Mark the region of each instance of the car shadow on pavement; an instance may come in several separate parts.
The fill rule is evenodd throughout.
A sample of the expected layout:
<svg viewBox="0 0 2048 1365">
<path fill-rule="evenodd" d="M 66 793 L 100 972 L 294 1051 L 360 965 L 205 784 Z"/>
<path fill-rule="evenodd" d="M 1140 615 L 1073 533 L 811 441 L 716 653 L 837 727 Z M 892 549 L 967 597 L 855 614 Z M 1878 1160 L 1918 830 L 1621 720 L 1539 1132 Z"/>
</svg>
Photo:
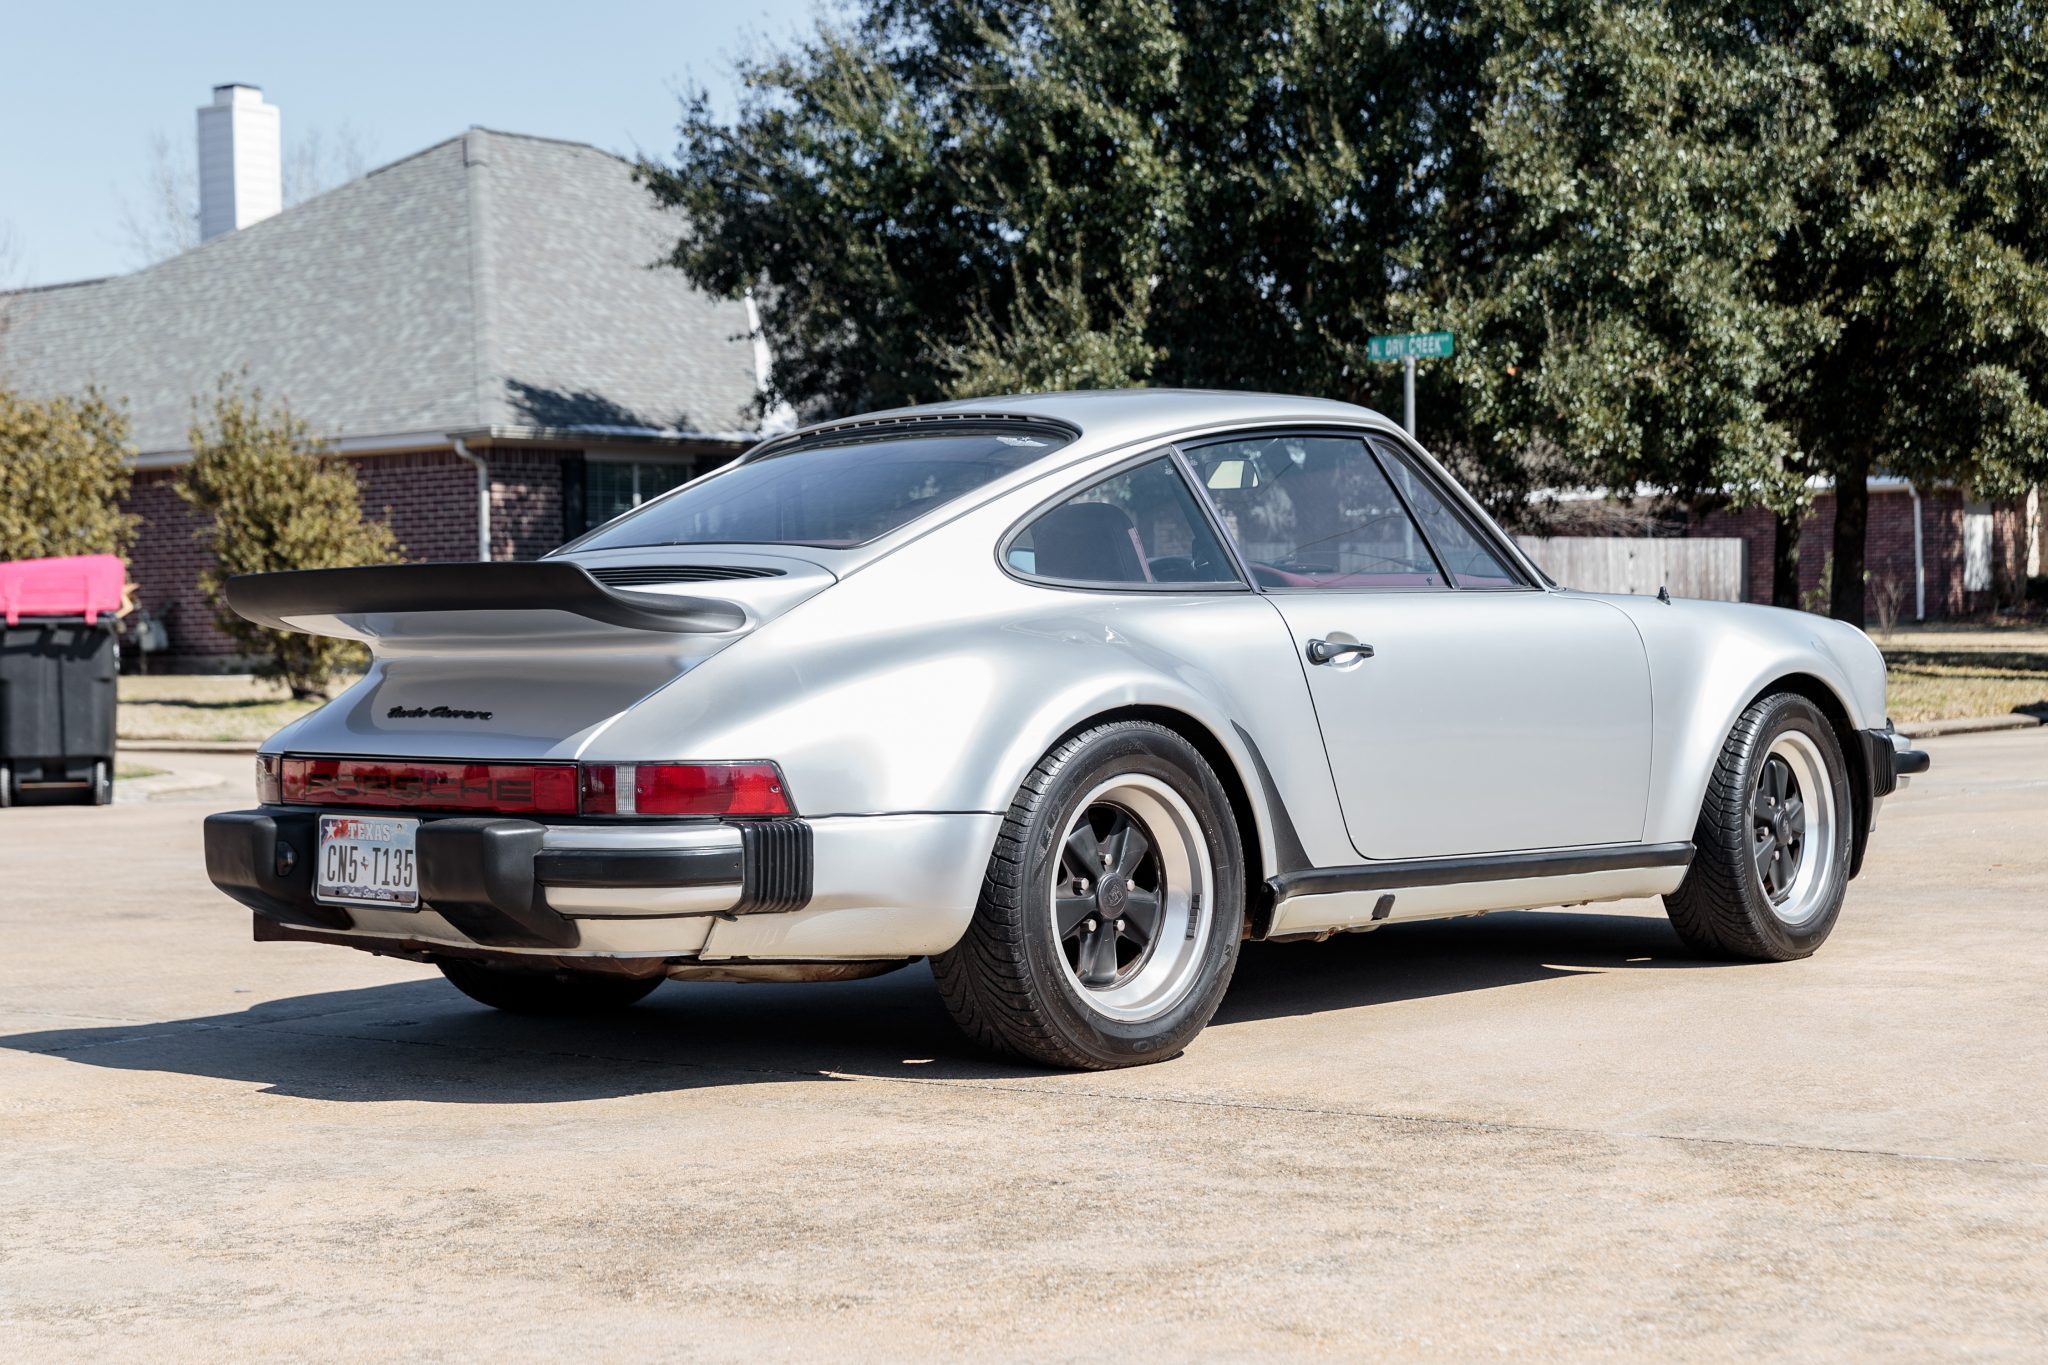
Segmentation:
<svg viewBox="0 0 2048 1365">
<path fill-rule="evenodd" d="M 670 984 L 631 1010 L 592 1019 L 550 1020 L 507 1016 L 472 1003 L 437 977 L 271 1000 L 238 1011 L 170 1021 L 65 1028 L 0 1036 L 0 1047 L 113 1069 L 207 1077 L 255 1084 L 272 1094 L 347 1102 L 560 1103 L 707 1087 L 860 1078 L 989 1081 L 1053 1074 L 982 1055 L 951 1027 L 924 963 L 860 982 L 807 985 Z M 1472 920 L 1396 926 L 1317 944 L 1248 944 L 1213 1027 L 1373 1006 L 1625 968 L 1693 966 L 1665 921 L 1634 916 L 1513 913 Z"/>
</svg>

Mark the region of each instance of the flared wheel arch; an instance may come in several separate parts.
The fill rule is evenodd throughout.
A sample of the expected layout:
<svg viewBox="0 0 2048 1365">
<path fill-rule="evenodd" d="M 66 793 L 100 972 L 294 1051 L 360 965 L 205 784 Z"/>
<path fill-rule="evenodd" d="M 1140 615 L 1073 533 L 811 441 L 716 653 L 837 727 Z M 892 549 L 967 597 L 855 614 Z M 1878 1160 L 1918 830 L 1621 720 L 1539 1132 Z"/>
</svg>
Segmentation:
<svg viewBox="0 0 2048 1365">
<path fill-rule="evenodd" d="M 1053 752 L 1082 732 L 1119 721 L 1146 721 L 1173 732 L 1194 747 L 1211 768 L 1227 796 L 1239 834 L 1245 878 L 1246 937 L 1263 938 L 1272 919 L 1273 897 L 1267 879 L 1279 871 L 1296 869 L 1282 865 L 1295 860 L 1306 866 L 1286 811 L 1278 806 L 1278 793 L 1266 791 L 1270 781 L 1254 771 L 1249 782 L 1237 756 L 1206 723 L 1184 711 L 1165 706 L 1135 705 L 1096 712 L 1071 725 L 1042 750 L 1041 755 Z M 1254 800 L 1254 783 L 1261 797 Z M 1260 761 L 1253 751 L 1252 762 Z"/>
</svg>

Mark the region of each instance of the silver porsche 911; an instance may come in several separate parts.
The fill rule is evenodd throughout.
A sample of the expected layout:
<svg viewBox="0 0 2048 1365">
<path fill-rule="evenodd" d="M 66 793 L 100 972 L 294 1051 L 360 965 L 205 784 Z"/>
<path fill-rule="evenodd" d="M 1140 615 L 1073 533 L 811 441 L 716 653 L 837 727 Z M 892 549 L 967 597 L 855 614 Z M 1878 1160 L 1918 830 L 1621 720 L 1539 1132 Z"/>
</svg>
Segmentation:
<svg viewBox="0 0 2048 1365">
<path fill-rule="evenodd" d="M 1661 895 L 1683 942 L 1701 955 L 1782 961 L 1810 955 L 1831 932 L 1883 798 L 1928 764 L 1885 721 L 1885 665 L 1869 638 L 1845 624 L 1765 607 L 1562 591 L 1396 425 L 1358 406 L 1267 395 L 1138 390 L 996 399 L 883 412 L 784 435 L 531 563 L 438 564 L 303 572 L 235 579 L 228 601 L 259 624 L 367 642 L 374 662 L 359 683 L 270 740 L 257 762 L 261 806 L 206 822 L 209 876 L 254 913 L 257 938 L 328 942 L 433 963 L 471 997 L 500 1008 L 550 1014 L 628 1005 L 665 980 L 831 980 L 875 975 L 927 956 L 948 1009 L 974 1040 L 1041 1063 L 1097 1069 L 1165 1059 L 1185 1047 L 1217 1009 L 1244 939 L 1294 939 L 1515 908 Z"/>
</svg>

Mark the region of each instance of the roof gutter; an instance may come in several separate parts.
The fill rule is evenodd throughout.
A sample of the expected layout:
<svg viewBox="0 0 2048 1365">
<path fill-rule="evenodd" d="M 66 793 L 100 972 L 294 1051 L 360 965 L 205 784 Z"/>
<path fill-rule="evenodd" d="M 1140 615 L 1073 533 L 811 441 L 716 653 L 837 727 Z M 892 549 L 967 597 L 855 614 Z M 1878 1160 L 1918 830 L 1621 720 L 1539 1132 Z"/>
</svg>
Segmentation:
<svg viewBox="0 0 2048 1365">
<path fill-rule="evenodd" d="M 478 529 L 477 558 L 480 563 L 492 560 L 491 510 L 491 482 L 486 460 L 468 449 L 465 439 L 459 435 L 451 435 L 453 453 L 460 459 L 472 465 L 477 473 L 477 523 Z"/>
</svg>

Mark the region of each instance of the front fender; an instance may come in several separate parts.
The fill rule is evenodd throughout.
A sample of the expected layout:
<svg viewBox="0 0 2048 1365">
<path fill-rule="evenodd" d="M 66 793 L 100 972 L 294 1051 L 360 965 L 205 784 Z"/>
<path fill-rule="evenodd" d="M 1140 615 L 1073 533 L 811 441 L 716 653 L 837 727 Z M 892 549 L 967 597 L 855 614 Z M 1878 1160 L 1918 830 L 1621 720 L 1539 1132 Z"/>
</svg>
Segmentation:
<svg viewBox="0 0 2048 1365">
<path fill-rule="evenodd" d="M 1720 752 L 1737 719 L 1756 697 L 1789 679 L 1810 679 L 1838 704 L 1853 729 L 1872 728 L 1883 724 L 1885 700 L 1884 664 L 1876 646 L 1858 629 L 1807 613 L 1757 606 L 1680 599 L 1668 604 L 1644 597 L 1608 597 L 1638 624 L 1650 662 L 1655 712 L 1651 792 L 1644 839 L 1652 843 L 1690 839 Z"/>
</svg>

